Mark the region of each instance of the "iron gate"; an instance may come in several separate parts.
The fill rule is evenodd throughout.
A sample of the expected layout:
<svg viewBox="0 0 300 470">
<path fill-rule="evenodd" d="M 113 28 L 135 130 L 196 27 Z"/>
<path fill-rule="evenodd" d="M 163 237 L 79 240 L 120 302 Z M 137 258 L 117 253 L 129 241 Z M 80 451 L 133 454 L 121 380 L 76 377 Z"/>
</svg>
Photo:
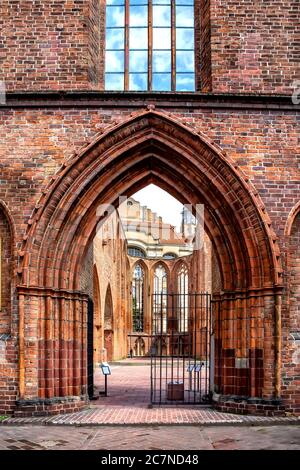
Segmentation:
<svg viewBox="0 0 300 470">
<path fill-rule="evenodd" d="M 152 329 L 150 353 L 151 357 L 151 403 L 156 404 L 184 403 L 189 404 L 205 404 L 210 401 L 211 363 L 213 341 L 212 341 L 211 296 L 207 293 L 195 293 L 173 294 L 161 293 L 152 295 Z"/>
</svg>

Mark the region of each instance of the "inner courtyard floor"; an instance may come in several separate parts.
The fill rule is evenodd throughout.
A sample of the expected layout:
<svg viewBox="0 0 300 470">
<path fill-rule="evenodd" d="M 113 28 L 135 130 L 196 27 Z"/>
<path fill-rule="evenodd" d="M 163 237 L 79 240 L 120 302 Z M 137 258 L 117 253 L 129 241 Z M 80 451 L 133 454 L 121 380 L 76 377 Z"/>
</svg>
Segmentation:
<svg viewBox="0 0 300 470">
<path fill-rule="evenodd" d="M 108 378 L 108 396 L 99 395 L 99 391 L 103 393 L 105 382 L 100 366 L 95 369 L 94 383 L 94 392 L 95 400 L 91 400 L 88 407 L 79 412 L 48 416 L 8 417 L 0 423 L 4 425 L 15 426 L 34 425 L 38 426 L 44 424 L 54 426 L 58 425 L 99 426 L 105 425 L 110 426 L 158 426 L 179 425 L 183 426 L 190 425 L 227 425 L 253 425 L 257 426 L 286 424 L 300 424 L 300 417 L 290 415 L 284 416 L 257 416 L 232 414 L 217 411 L 209 405 L 181 404 L 150 405 L 150 360 L 146 358 L 130 358 L 110 363 L 111 369 L 111 374 Z"/>
<path fill-rule="evenodd" d="M 92 401 L 92 406 L 127 407 L 147 407 L 151 402 L 151 359 L 144 357 L 138 358 L 130 358 L 111 363 L 111 374 L 108 378 L 108 395 L 106 398 L 102 393 L 105 388 L 105 380 L 100 367 L 95 368 L 94 380 L 95 400 Z M 187 403 L 193 404 L 199 400 L 199 392 L 190 391 L 189 374 L 186 370 L 188 365 L 188 359 L 183 363 L 181 360 L 173 359 L 173 367 L 171 358 L 163 358 L 160 366 L 160 359 L 157 357 L 155 366 L 152 370 L 154 377 L 154 400 L 156 404 L 160 401 L 165 402 L 166 398 L 167 383 L 173 379 L 184 379 L 185 399 Z M 201 391 L 205 390 L 205 383 L 208 383 L 208 371 L 207 369 L 199 374 L 199 380 L 196 379 L 194 374 L 190 388 L 195 389 L 201 385 Z M 168 402 L 169 406 L 174 403 Z"/>
<path fill-rule="evenodd" d="M 108 406 L 112 407 L 129 406 L 137 407 L 146 406 L 150 403 L 150 359 L 144 358 L 130 358 L 110 363 L 111 370 L 111 374 L 108 378 L 108 396 L 99 395 L 99 392 L 104 392 L 105 380 L 100 367 L 96 367 L 94 376 L 95 396 L 99 398 L 91 403 L 94 406 Z"/>
</svg>

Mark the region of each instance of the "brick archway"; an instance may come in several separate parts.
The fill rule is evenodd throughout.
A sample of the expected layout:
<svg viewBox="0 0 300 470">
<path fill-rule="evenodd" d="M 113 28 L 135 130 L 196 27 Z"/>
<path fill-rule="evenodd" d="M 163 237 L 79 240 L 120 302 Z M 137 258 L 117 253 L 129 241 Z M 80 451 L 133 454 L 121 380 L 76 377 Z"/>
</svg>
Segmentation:
<svg viewBox="0 0 300 470">
<path fill-rule="evenodd" d="M 283 341 L 287 364 L 284 369 L 282 375 L 282 379 L 285 386 L 283 392 L 286 408 L 289 411 L 296 411 L 298 414 L 300 410 L 300 405 L 295 398 L 298 388 L 297 383 L 300 371 L 299 361 L 300 355 L 299 333 L 300 329 L 300 257 L 300 200 L 292 209 L 289 214 L 286 222 L 285 231 L 285 239 L 287 248 L 286 255 L 286 267 L 287 267 L 285 279 L 286 288 L 285 292 L 283 309 L 284 313 L 289 319 L 289 328 L 284 331 Z"/>
<path fill-rule="evenodd" d="M 250 377 L 249 392 L 251 396 L 272 399 L 280 394 L 279 376 L 280 370 L 280 301 L 281 270 L 279 264 L 279 251 L 274 233 L 264 207 L 255 190 L 223 152 L 217 146 L 166 114 L 151 110 L 131 116 L 129 120 L 115 126 L 99 136 L 79 153 L 65 163 L 43 195 L 29 224 L 20 255 L 19 309 L 23 327 L 35 341 L 27 341 L 24 332 L 20 335 L 20 404 L 26 404 L 26 400 L 34 398 L 43 406 L 60 397 L 62 407 L 66 410 L 72 395 L 82 405 L 86 395 L 86 321 L 87 299 L 79 290 L 79 278 L 81 262 L 98 224 L 105 216 L 105 209 L 98 211 L 102 204 L 117 205 L 119 195 L 130 195 L 147 184 L 155 183 L 185 203 L 205 203 L 205 228 L 213 243 L 218 259 L 223 283 L 221 296 L 222 310 L 231 318 L 242 312 L 248 312 L 252 319 L 251 344 L 253 355 L 257 349 L 262 354 L 266 365 L 263 372 L 263 380 L 257 381 L 255 355 L 248 365 Z M 224 332 L 223 345 L 224 351 L 230 348 Z M 66 316 L 74 322 L 73 330 L 66 322 Z M 66 342 L 67 352 L 62 354 L 61 345 Z M 222 391 L 228 391 L 224 380 Z M 276 343 L 275 353 L 271 344 Z"/>
</svg>

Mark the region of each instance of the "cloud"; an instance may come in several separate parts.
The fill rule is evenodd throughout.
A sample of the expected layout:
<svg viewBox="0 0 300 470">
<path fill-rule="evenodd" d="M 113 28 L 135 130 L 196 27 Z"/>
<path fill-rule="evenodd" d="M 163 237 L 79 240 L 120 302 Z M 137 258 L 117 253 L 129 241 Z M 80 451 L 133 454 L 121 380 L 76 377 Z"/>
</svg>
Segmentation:
<svg viewBox="0 0 300 470">
<path fill-rule="evenodd" d="M 106 27 L 124 27 L 125 21 L 125 9 L 123 6 L 117 7 L 118 6 L 115 6 L 111 7 L 107 7 L 106 10 Z"/>
<path fill-rule="evenodd" d="M 130 6 L 130 13 L 129 22 L 130 26 L 148 26 L 148 6 Z"/>
<path fill-rule="evenodd" d="M 171 25 L 171 10 L 170 6 L 153 6 L 153 25 L 154 27 L 159 26 L 166 26 L 170 27 Z"/>
<path fill-rule="evenodd" d="M 176 74 L 176 87 L 177 91 L 194 91 L 195 89 L 195 81 L 194 74 Z"/>
<path fill-rule="evenodd" d="M 125 44 L 124 43 L 124 28 L 121 28 L 117 29 L 108 29 L 106 32 L 106 49 L 124 49 Z"/>
<path fill-rule="evenodd" d="M 105 77 L 105 89 L 108 90 L 116 91 L 120 91 L 124 90 L 124 74 L 112 74 L 108 73 Z"/>
<path fill-rule="evenodd" d="M 129 45 L 130 49 L 148 49 L 148 32 L 147 28 L 130 28 L 129 33 Z"/>
<path fill-rule="evenodd" d="M 177 51 L 176 54 L 176 71 L 179 72 L 193 72 L 194 70 L 194 51 Z"/>
<path fill-rule="evenodd" d="M 171 70 L 171 52 L 167 51 L 153 51 L 153 71 L 156 72 L 170 72 Z"/>
<path fill-rule="evenodd" d="M 194 28 L 186 29 L 177 28 L 176 31 L 176 48 L 179 49 L 194 49 Z"/>
<path fill-rule="evenodd" d="M 176 26 L 185 27 L 194 27 L 194 7 L 192 6 L 176 6 Z"/>
<path fill-rule="evenodd" d="M 129 77 L 129 86 L 130 90 L 135 91 L 142 91 L 147 90 L 148 86 L 148 75 L 146 74 L 130 74 Z"/>
<path fill-rule="evenodd" d="M 106 51 L 105 66 L 106 64 L 106 72 L 123 72 L 124 70 L 124 52 L 122 51 Z"/>
<path fill-rule="evenodd" d="M 153 48 L 154 50 L 171 49 L 171 28 L 153 28 Z"/>
<path fill-rule="evenodd" d="M 130 51 L 129 56 L 129 71 L 132 72 L 147 72 L 148 66 L 148 51 Z"/>
</svg>

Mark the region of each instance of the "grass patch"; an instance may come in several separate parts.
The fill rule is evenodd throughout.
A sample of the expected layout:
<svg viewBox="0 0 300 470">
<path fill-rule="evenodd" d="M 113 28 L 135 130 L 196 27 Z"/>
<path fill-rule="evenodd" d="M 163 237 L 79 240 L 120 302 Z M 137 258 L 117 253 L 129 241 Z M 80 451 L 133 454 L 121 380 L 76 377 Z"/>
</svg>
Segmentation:
<svg viewBox="0 0 300 470">
<path fill-rule="evenodd" d="M 0 422 L 3 421 L 8 418 L 8 416 L 0 415 Z"/>
</svg>

